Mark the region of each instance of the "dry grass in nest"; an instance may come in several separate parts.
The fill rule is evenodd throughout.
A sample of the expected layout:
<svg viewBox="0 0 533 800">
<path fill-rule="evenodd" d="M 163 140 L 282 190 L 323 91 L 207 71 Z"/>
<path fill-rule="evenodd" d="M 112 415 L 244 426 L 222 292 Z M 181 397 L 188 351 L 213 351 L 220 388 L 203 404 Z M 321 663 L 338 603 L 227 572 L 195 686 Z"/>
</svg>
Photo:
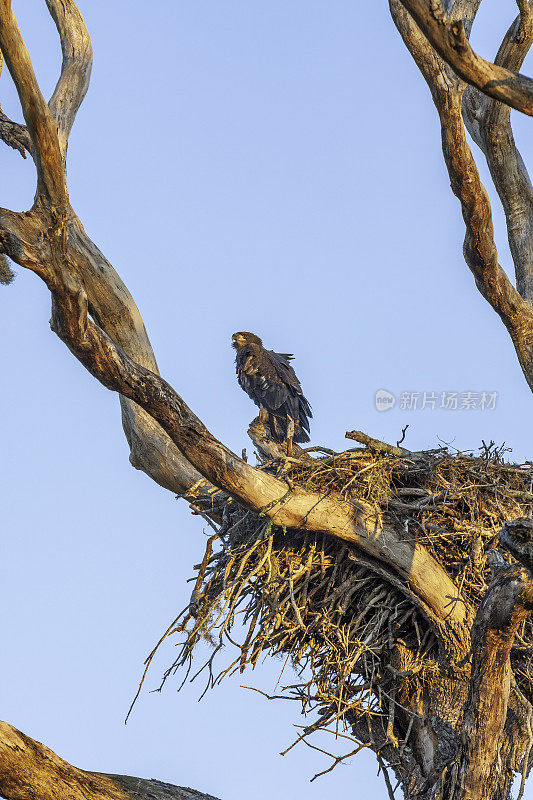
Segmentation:
<svg viewBox="0 0 533 800">
<path fill-rule="evenodd" d="M 183 682 L 191 672 L 195 648 L 203 639 L 213 648 L 209 659 L 200 671 L 208 675 L 206 689 L 232 674 L 254 666 L 262 655 L 279 655 L 293 667 L 293 683 L 284 687 L 280 696 L 298 700 L 305 714 L 315 711 L 315 721 L 303 729 L 300 739 L 319 729 L 348 733 L 361 718 L 382 716 L 390 741 L 404 747 L 410 732 L 399 726 L 397 708 L 411 683 L 434 681 L 439 671 L 437 642 L 430 626 L 409 598 L 370 569 L 359 551 L 332 536 L 277 528 L 266 516 L 254 515 L 220 494 L 212 500 L 223 508 L 223 523 L 211 539 L 198 573 L 191 603 L 164 634 L 182 634 L 178 657 L 163 677 L 184 671 Z M 458 585 L 463 597 L 475 610 L 492 577 L 486 552 L 498 548 L 498 533 L 504 522 L 533 514 L 533 466 L 505 463 L 503 449 L 489 445 L 477 455 L 439 450 L 399 456 L 358 449 L 310 460 L 290 459 L 283 464 L 266 461 L 262 468 L 282 474 L 295 485 L 370 503 L 405 536 L 423 544 Z M 519 689 L 533 701 L 533 629 L 528 622 L 513 651 L 513 665 Z M 219 671 L 214 667 L 223 645 L 230 645 L 236 656 Z M 393 658 L 402 650 L 401 672 L 393 666 Z"/>
</svg>

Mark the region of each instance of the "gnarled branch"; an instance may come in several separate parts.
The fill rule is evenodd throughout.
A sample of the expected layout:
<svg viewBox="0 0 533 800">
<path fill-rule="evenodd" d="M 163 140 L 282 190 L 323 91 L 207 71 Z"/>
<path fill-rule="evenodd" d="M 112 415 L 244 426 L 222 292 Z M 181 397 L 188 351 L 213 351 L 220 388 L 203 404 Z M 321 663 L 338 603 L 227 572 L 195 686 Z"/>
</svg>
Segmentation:
<svg viewBox="0 0 533 800">
<path fill-rule="evenodd" d="M 62 154 L 65 159 L 69 135 L 77 112 L 89 87 L 92 62 L 92 44 L 84 21 L 75 3 L 71 0 L 46 0 L 47 6 L 56 25 L 60 37 L 63 60 L 59 79 L 49 103 L 49 107 L 57 126 L 59 143 Z"/>
<path fill-rule="evenodd" d="M 463 122 L 461 105 L 465 84 L 457 78 L 451 69 L 432 49 L 411 17 L 405 10 L 403 0 L 391 0 L 390 5 L 394 22 L 429 86 L 441 123 L 443 153 L 453 191 L 460 201 L 466 228 L 463 250 L 465 259 L 475 279 L 477 287 L 481 293 L 499 315 L 511 336 L 520 364 L 529 386 L 533 389 L 533 307 L 516 289 L 499 263 L 493 236 L 492 214 L 489 199 L 480 177 L 467 141 Z"/>
<path fill-rule="evenodd" d="M 85 771 L 69 764 L 44 745 L 32 739 L 7 723 L 0 721 L 0 794 L 8 800 L 58 800 L 151 800 L 216 800 L 216 798 L 198 791 L 176 786 L 158 781 L 120 775 L 112 775 Z"/>
<path fill-rule="evenodd" d="M 466 90 L 463 103 L 463 115 L 470 134 L 485 155 L 493 182 L 503 206 L 506 220 L 509 244 L 515 267 L 517 289 L 523 298 L 533 304 L 533 189 L 527 169 L 516 146 L 511 125 L 509 106 L 494 100 L 470 86 Z M 507 31 L 496 57 L 495 63 L 515 70 L 519 69 L 533 42 L 533 10 L 527 0 L 521 0 L 520 13 Z"/>
<path fill-rule="evenodd" d="M 69 249 L 69 263 L 83 282 L 92 314 L 102 328 L 136 361 L 157 373 L 157 364 L 140 314 L 129 292 L 117 273 L 89 238 L 67 199 L 66 190 L 65 154 L 67 139 L 77 110 L 86 91 L 90 75 L 91 57 L 90 38 L 74 1 L 50 0 L 48 5 L 60 34 L 63 53 L 62 73 L 51 101 L 53 115 L 43 98 L 32 70 L 29 57 L 7 0 L 0 0 L 0 48 L 10 54 L 8 66 L 18 91 L 31 135 L 32 150 L 38 173 L 38 194 L 49 185 L 49 195 L 55 198 L 52 205 L 61 200 L 63 237 Z M 131 449 L 131 461 L 133 466 L 146 472 L 159 484 L 176 493 L 183 494 L 201 478 L 200 474 L 186 460 L 164 432 L 142 409 L 125 398 L 121 398 L 123 426 Z M 58 228 L 58 220 L 50 217 L 50 207 L 38 202 L 32 211 L 23 215 L 0 209 L 0 234 L 3 238 L 4 252 L 19 264 L 42 274 L 48 257 L 42 234 L 52 227 Z"/>
<path fill-rule="evenodd" d="M 441 0 L 400 0 L 402 4 L 416 22 L 423 33 L 437 53 L 450 65 L 458 76 L 468 83 L 473 85 L 486 94 L 528 115 L 533 115 L 533 80 L 517 72 L 487 61 L 475 53 L 471 47 L 462 21 L 452 20 L 447 15 Z"/>
<path fill-rule="evenodd" d="M 6 144 L 19 152 L 26 159 L 26 151 L 32 153 L 33 147 L 31 140 L 26 127 L 9 119 L 0 108 L 0 139 Z"/>
</svg>

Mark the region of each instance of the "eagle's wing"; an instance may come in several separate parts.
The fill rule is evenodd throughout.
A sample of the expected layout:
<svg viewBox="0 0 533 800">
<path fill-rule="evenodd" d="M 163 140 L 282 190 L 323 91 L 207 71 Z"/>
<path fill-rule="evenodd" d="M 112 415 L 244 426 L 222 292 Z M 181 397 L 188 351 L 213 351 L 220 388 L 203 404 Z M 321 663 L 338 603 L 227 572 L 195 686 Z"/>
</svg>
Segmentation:
<svg viewBox="0 0 533 800">
<path fill-rule="evenodd" d="M 285 388 L 285 393 L 283 398 L 276 409 L 285 404 L 284 410 L 293 419 L 297 420 L 299 417 L 299 397 L 303 396 L 300 383 L 290 362 L 293 357 L 292 354 L 277 353 L 273 351 L 267 351 L 272 360 L 278 382 Z"/>
<path fill-rule="evenodd" d="M 302 392 L 300 383 L 290 363 L 292 355 L 267 350 L 254 343 L 238 350 L 236 361 L 238 380 L 240 385 L 257 406 L 266 410 L 269 415 L 269 424 L 273 437 L 277 441 L 283 441 L 287 436 L 288 417 L 295 421 L 294 442 L 309 442 L 308 434 L 310 427 L 308 418 L 312 416 L 310 405 Z"/>
<path fill-rule="evenodd" d="M 238 352 L 236 361 L 238 380 L 240 385 L 256 404 L 270 411 L 275 411 L 286 402 L 289 396 L 289 386 L 285 381 L 277 359 L 279 355 L 256 345 L 244 348 Z"/>
</svg>

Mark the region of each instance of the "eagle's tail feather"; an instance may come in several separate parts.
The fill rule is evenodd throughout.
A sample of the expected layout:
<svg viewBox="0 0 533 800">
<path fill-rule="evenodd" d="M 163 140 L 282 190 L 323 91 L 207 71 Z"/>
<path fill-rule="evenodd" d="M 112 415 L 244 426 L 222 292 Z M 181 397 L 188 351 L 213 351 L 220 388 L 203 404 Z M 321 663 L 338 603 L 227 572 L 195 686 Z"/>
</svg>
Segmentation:
<svg viewBox="0 0 533 800">
<path fill-rule="evenodd" d="M 293 441 L 297 443 L 308 443 L 310 440 L 308 433 L 303 427 L 300 423 L 296 422 L 295 425 L 295 430 L 294 434 Z"/>
<path fill-rule="evenodd" d="M 309 418 L 312 418 L 312 411 L 309 403 L 305 397 L 302 394 L 299 398 L 299 414 L 300 424 L 309 432 Z"/>
</svg>

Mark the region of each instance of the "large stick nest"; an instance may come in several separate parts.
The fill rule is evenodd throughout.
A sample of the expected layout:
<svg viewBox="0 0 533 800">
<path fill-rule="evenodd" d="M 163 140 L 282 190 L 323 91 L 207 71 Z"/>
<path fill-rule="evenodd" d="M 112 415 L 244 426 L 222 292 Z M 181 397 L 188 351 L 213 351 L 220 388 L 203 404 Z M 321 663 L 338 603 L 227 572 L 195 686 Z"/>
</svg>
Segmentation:
<svg viewBox="0 0 533 800">
<path fill-rule="evenodd" d="M 389 740 L 404 747 L 410 732 L 400 723 L 402 700 L 415 681 L 421 685 L 439 679 L 438 642 L 431 627 L 409 595 L 375 571 L 358 550 L 333 536 L 278 528 L 264 515 L 253 515 L 220 493 L 212 497 L 213 508 L 218 505 L 223 521 L 209 541 L 202 564 L 198 564 L 192 601 L 164 635 L 181 634 L 178 656 L 164 677 L 185 669 L 184 679 L 190 674 L 195 649 L 202 640 L 212 646 L 211 656 L 202 669 L 208 676 L 207 687 L 234 673 L 256 665 L 262 655 L 280 656 L 293 667 L 292 676 L 280 695 L 299 700 L 304 713 L 315 711 L 315 721 L 303 729 L 303 737 L 318 729 L 353 732 L 355 724 L 381 716 Z M 264 462 L 260 468 L 283 475 L 291 484 L 367 502 L 406 537 L 422 543 L 456 583 L 463 598 L 475 611 L 491 580 L 491 564 L 498 560 L 498 534 L 504 522 L 533 514 L 533 466 L 505 463 L 503 450 L 492 445 L 481 448 L 480 454 L 448 452 L 447 448 L 399 456 L 367 449 L 354 449 L 324 457 Z M 512 657 L 516 683 L 528 700 L 533 700 L 533 628 L 529 622 L 519 633 Z M 215 669 L 216 656 L 228 644 L 236 655 L 219 671 Z M 392 657 L 401 648 L 401 664 Z"/>
</svg>

